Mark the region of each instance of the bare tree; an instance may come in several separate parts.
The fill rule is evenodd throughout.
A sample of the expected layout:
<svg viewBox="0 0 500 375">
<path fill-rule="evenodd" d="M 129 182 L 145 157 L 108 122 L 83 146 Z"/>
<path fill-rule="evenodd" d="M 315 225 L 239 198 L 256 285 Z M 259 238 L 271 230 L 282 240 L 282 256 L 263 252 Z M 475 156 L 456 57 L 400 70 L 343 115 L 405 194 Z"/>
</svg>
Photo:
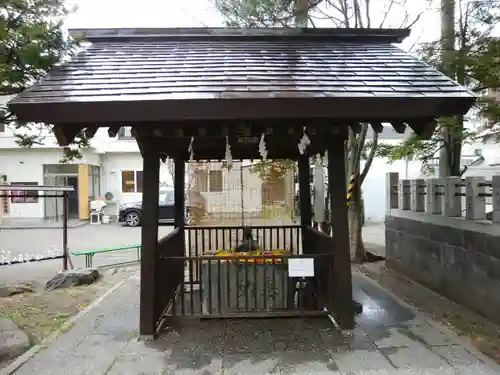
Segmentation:
<svg viewBox="0 0 500 375">
<path fill-rule="evenodd" d="M 423 10 L 411 15 L 409 11 L 409 0 L 260 0 L 215 0 L 215 4 L 227 21 L 229 26 L 250 27 L 282 27 L 305 26 L 315 27 L 324 26 L 344 28 L 380 28 L 385 27 L 408 28 L 413 26 L 422 16 Z M 361 186 L 372 164 L 378 142 L 378 133 L 373 131 L 373 138 L 367 142 L 367 136 L 369 124 L 361 124 L 361 130 L 357 134 L 350 128 L 346 152 L 348 179 L 352 176 L 356 175 L 356 182 L 353 196 L 349 206 L 349 222 L 351 245 L 351 261 L 363 262 L 366 258 L 362 236 L 363 210 Z M 361 161 L 363 153 L 368 156 L 361 170 Z M 329 223 L 323 223 L 322 228 L 329 230 Z M 329 198 L 327 189 L 327 203 Z"/>
</svg>

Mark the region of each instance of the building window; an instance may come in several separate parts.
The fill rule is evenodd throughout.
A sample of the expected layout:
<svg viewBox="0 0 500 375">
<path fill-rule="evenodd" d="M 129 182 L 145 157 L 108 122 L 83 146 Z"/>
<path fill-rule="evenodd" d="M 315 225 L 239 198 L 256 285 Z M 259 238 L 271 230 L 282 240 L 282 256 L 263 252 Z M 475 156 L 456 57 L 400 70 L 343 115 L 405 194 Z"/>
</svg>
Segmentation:
<svg viewBox="0 0 500 375">
<path fill-rule="evenodd" d="M 142 193 L 143 181 L 143 172 L 141 171 L 126 170 L 121 172 L 122 192 L 125 193 Z"/>
<path fill-rule="evenodd" d="M 210 192 L 221 192 L 223 191 L 223 187 L 222 172 L 221 170 L 211 170 L 209 176 L 209 180 Z"/>
<path fill-rule="evenodd" d="M 96 166 L 89 165 L 88 168 L 89 175 L 88 184 L 88 188 L 89 200 L 93 200 L 100 196 L 101 193 L 100 188 L 100 167 Z"/>
<path fill-rule="evenodd" d="M 203 192 L 223 192 L 223 176 L 221 170 L 212 170 L 208 171 L 204 170 L 195 170 L 194 174 L 195 180 L 195 187 L 198 191 Z"/>
<path fill-rule="evenodd" d="M 38 191 L 36 190 L 31 191 L 23 190 L 12 190 L 10 194 L 12 194 L 11 201 L 13 203 L 38 203 Z M 16 186 L 38 186 L 38 182 L 12 182 L 11 185 Z"/>
<path fill-rule="evenodd" d="M 481 155 L 482 157 L 482 149 L 474 149 L 474 156 L 480 157 Z"/>
<path fill-rule="evenodd" d="M 131 133 L 131 127 L 127 126 L 127 127 L 124 126 L 119 129 L 118 135 L 118 139 L 123 140 L 129 140 L 134 138 Z"/>
</svg>

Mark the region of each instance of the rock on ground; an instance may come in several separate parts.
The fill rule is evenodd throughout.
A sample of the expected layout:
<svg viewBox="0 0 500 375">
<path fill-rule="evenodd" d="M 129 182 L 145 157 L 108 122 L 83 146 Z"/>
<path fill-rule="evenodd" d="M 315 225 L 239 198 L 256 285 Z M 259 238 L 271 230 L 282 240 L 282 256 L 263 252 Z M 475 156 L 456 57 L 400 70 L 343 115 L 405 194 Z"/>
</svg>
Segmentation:
<svg viewBox="0 0 500 375">
<path fill-rule="evenodd" d="M 26 292 L 34 292 L 36 288 L 36 284 L 29 282 L 26 282 L 17 284 L 0 285 L 0 298 L 3 298 L 8 297 Z"/>
<path fill-rule="evenodd" d="M 95 282 L 99 277 L 99 271 L 94 268 L 86 268 L 84 269 L 77 269 L 65 271 L 62 272 L 53 277 L 52 279 L 47 282 L 45 288 L 48 290 L 52 290 L 62 288 L 66 288 L 74 286 L 83 285 L 89 285 Z"/>
<path fill-rule="evenodd" d="M 27 351 L 31 347 L 30 342 L 27 334 L 17 327 L 17 325 L 9 319 L 5 318 L 0 318 L 0 362 L 14 358 L 22 354 Z"/>
</svg>

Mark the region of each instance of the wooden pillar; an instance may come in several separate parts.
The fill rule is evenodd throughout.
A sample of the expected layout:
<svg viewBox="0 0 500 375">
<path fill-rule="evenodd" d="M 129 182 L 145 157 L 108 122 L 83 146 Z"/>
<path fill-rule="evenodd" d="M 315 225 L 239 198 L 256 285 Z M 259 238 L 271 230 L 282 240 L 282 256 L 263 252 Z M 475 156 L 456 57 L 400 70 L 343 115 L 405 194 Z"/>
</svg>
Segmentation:
<svg viewBox="0 0 500 375">
<path fill-rule="evenodd" d="M 305 154 L 300 156 L 298 161 L 299 193 L 300 222 L 302 228 L 312 225 L 312 216 L 311 195 L 310 176 L 310 172 L 309 157 Z M 302 253 L 308 253 L 307 248 L 307 241 L 303 231 L 302 238 Z"/>
<path fill-rule="evenodd" d="M 159 209 L 158 205 L 159 189 L 159 171 L 160 165 L 159 154 L 154 150 L 149 150 L 143 147 L 143 197 L 141 237 L 141 273 L 140 296 L 140 335 L 146 337 L 153 337 L 156 332 L 156 312 L 155 310 L 157 295 L 160 291 L 156 283 L 157 257 L 158 235 L 158 215 Z"/>
<path fill-rule="evenodd" d="M 343 130 L 342 134 L 332 137 L 328 151 L 328 183 L 330 194 L 330 204 L 332 236 L 335 244 L 335 246 L 332 250 L 334 254 L 333 274 L 331 275 L 332 289 L 334 294 L 335 308 L 337 322 L 342 329 L 350 329 L 354 328 L 354 305 L 353 301 L 349 235 L 348 218 L 348 212 L 346 200 L 346 176 L 345 149 L 345 141 L 347 137 L 347 132 Z"/>
<path fill-rule="evenodd" d="M 186 213 L 185 208 L 185 161 L 177 157 L 174 161 L 174 183 L 175 209 L 174 224 L 175 228 L 184 228 L 185 224 L 185 217 Z"/>
</svg>

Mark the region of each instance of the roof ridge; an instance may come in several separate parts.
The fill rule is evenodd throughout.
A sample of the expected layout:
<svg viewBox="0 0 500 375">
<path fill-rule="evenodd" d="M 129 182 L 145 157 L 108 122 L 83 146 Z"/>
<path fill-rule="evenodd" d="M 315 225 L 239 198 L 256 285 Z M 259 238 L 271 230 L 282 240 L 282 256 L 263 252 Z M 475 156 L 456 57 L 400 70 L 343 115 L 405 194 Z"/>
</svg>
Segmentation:
<svg viewBox="0 0 500 375">
<path fill-rule="evenodd" d="M 279 40 L 326 41 L 362 42 L 367 43 L 375 42 L 400 43 L 410 34 L 410 29 L 394 29 L 342 28 L 285 28 L 280 28 L 113 28 L 91 29 L 70 29 L 69 34 L 74 37 L 82 37 L 86 40 L 92 42 L 126 41 L 133 40 L 162 40 L 169 39 L 173 40 L 210 41 L 216 40 L 273 41 Z"/>
</svg>

